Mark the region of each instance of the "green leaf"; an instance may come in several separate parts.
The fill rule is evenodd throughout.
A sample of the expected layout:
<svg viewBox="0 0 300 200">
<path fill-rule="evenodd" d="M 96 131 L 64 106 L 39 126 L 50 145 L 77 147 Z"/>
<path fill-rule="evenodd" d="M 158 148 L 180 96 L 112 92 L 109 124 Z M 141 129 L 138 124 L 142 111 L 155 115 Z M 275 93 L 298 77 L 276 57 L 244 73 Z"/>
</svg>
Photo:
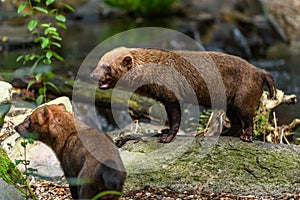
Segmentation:
<svg viewBox="0 0 300 200">
<path fill-rule="evenodd" d="M 35 139 L 30 137 L 28 138 L 27 139 L 27 140 L 29 144 L 33 144 L 35 140 Z"/>
<path fill-rule="evenodd" d="M 27 2 L 23 2 L 18 8 L 17 13 L 19 14 L 25 9 L 28 4 Z"/>
<path fill-rule="evenodd" d="M 50 86 L 58 92 L 60 92 L 60 91 L 56 85 L 55 85 L 51 82 L 45 82 L 47 83 L 45 84 Z"/>
<path fill-rule="evenodd" d="M 58 11 L 57 7 L 56 9 L 53 9 L 48 12 L 48 14 L 52 14 L 58 12 Z"/>
<path fill-rule="evenodd" d="M 56 52 L 52 51 L 53 55 L 57 60 L 62 61 L 64 60 L 64 58 L 58 54 Z"/>
<path fill-rule="evenodd" d="M 96 200 L 106 195 L 110 194 L 114 195 L 118 195 L 120 196 L 123 194 L 121 192 L 113 190 L 106 190 L 108 191 L 103 191 L 99 193 L 92 198 L 92 200 Z"/>
<path fill-rule="evenodd" d="M 44 38 L 42 39 L 41 48 L 44 49 L 48 46 L 50 42 L 49 38 Z"/>
<path fill-rule="evenodd" d="M 76 11 L 75 10 L 73 7 L 65 3 L 62 3 L 62 5 L 72 12 Z"/>
<path fill-rule="evenodd" d="M 48 72 L 45 72 L 45 76 L 49 79 L 50 79 L 50 80 L 54 78 L 54 73 L 50 71 L 46 71 Z"/>
<path fill-rule="evenodd" d="M 41 105 L 43 103 L 44 99 L 44 95 L 39 95 L 36 100 L 36 104 L 39 105 Z"/>
<path fill-rule="evenodd" d="M 60 22 L 56 22 L 56 25 L 64 29 L 65 31 L 67 28 L 67 26 L 63 23 Z"/>
<path fill-rule="evenodd" d="M 40 95 L 44 95 L 46 91 L 45 92 L 45 88 L 41 87 L 43 88 L 39 88 L 38 92 Z"/>
<path fill-rule="evenodd" d="M 46 6 L 48 6 L 52 4 L 52 3 L 56 1 L 54 0 L 46 0 Z"/>
<path fill-rule="evenodd" d="M 43 58 L 43 63 L 47 65 L 51 64 L 52 63 L 51 59 L 45 58 L 44 60 Z"/>
<path fill-rule="evenodd" d="M 47 35 L 50 33 L 50 35 L 53 31 L 54 33 L 58 30 L 54 27 L 49 27 L 44 30 L 44 34 Z"/>
<path fill-rule="evenodd" d="M 31 61 L 35 59 L 37 56 L 38 55 L 32 54 L 31 54 L 29 58 L 30 61 L 31 59 Z"/>
<path fill-rule="evenodd" d="M 34 168 L 28 168 L 26 169 L 30 172 L 29 173 L 37 172 L 38 170 Z"/>
<path fill-rule="evenodd" d="M 61 48 L 61 44 L 60 44 L 56 42 L 52 42 L 52 45 L 56 46 L 60 48 Z"/>
<path fill-rule="evenodd" d="M 33 9 L 39 11 L 43 13 L 48 14 L 48 11 L 45 9 L 41 7 L 35 6 L 34 5 Z"/>
<path fill-rule="evenodd" d="M 27 86 L 27 90 L 29 90 L 31 86 L 35 83 L 36 80 L 32 79 L 33 80 L 30 80 Z"/>
<path fill-rule="evenodd" d="M 62 15 L 56 15 L 55 17 L 57 21 L 64 22 L 66 22 L 66 17 Z"/>
<path fill-rule="evenodd" d="M 15 160 L 15 165 L 19 165 L 19 164 L 23 163 L 23 160 Z"/>
<path fill-rule="evenodd" d="M 52 59 L 51 58 L 53 55 L 51 51 L 48 51 L 46 54 L 46 58 L 48 59 Z"/>
<path fill-rule="evenodd" d="M 17 57 L 16 62 L 18 62 L 22 59 L 24 59 L 24 55 L 21 55 Z"/>
<path fill-rule="evenodd" d="M 40 3 L 42 1 L 40 0 L 34 0 L 35 2 Z"/>
<path fill-rule="evenodd" d="M 53 35 L 51 37 L 54 39 L 61 41 L 63 39 L 59 36 Z"/>
<path fill-rule="evenodd" d="M 40 56 L 34 63 L 32 66 L 33 69 L 36 67 L 43 58 L 45 56 Z"/>
<path fill-rule="evenodd" d="M 35 75 L 35 80 L 39 80 L 42 76 L 42 73 L 39 73 Z"/>
<path fill-rule="evenodd" d="M 48 24 L 44 23 L 40 25 L 42 26 L 40 27 L 48 28 L 46 27 L 50 27 L 51 24 L 50 23 Z"/>
<path fill-rule="evenodd" d="M 26 147 L 28 143 L 26 141 L 22 141 L 21 144 L 22 147 Z"/>
<path fill-rule="evenodd" d="M 34 19 L 29 22 L 27 27 L 29 31 L 31 31 L 36 27 L 38 23 L 37 20 Z"/>
<path fill-rule="evenodd" d="M 38 43 L 40 41 L 40 37 L 34 39 L 34 43 Z"/>
</svg>

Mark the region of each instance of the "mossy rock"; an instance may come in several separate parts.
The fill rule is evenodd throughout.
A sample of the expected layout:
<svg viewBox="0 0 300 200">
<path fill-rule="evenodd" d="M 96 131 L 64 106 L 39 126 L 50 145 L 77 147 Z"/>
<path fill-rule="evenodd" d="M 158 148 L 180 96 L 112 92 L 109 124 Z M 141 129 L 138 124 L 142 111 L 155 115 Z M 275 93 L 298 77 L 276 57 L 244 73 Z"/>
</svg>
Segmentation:
<svg viewBox="0 0 300 200">
<path fill-rule="evenodd" d="M 18 170 L 14 164 L 8 157 L 6 152 L 1 147 L 0 149 L 0 178 L 1 178 L 7 183 L 11 185 L 22 185 L 20 186 L 27 185 L 27 184 L 22 173 Z M 23 188 L 16 188 L 20 191 L 24 194 L 25 194 L 25 192 Z"/>
<path fill-rule="evenodd" d="M 23 174 L 19 171 L 8 157 L 5 151 L 1 147 L 0 149 L 0 177 L 6 182 L 12 185 L 14 185 L 18 183 L 20 184 L 24 184 L 24 179 Z"/>
<path fill-rule="evenodd" d="M 179 141 L 187 140 L 183 137 L 177 137 L 176 140 L 170 144 L 159 144 L 160 149 L 162 145 L 171 147 L 169 153 L 161 151 L 161 164 L 153 164 L 159 154 L 152 154 L 156 157 L 151 158 L 151 153 L 146 153 L 148 165 L 156 166 L 150 171 L 148 167 L 141 171 L 141 167 L 147 164 L 141 160 L 140 165 L 134 164 L 134 160 L 129 162 L 126 161 L 133 155 L 144 153 L 147 142 L 128 143 L 122 147 L 121 154 L 126 166 L 127 172 L 127 180 L 125 184 L 125 191 L 140 189 L 145 186 L 158 187 L 166 187 L 178 190 L 194 189 L 217 193 L 227 192 L 237 194 L 270 195 L 278 195 L 284 192 L 300 192 L 300 169 L 299 165 L 300 161 L 300 147 L 293 145 L 270 144 L 262 142 L 246 143 L 239 140 L 239 138 L 226 137 L 212 138 L 210 142 L 208 137 L 195 140 L 186 144 L 190 145 L 174 159 L 168 161 L 169 154 L 173 154 L 178 150 L 175 148 L 183 148 Z M 156 143 L 152 141 L 149 145 Z M 177 145 L 173 144 L 177 141 Z"/>
</svg>

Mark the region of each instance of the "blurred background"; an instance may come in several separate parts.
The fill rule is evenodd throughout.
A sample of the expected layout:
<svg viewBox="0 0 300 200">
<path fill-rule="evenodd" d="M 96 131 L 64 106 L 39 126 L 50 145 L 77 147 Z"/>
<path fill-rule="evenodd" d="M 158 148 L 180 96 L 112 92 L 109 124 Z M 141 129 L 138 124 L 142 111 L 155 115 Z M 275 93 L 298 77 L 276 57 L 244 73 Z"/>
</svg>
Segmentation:
<svg viewBox="0 0 300 200">
<path fill-rule="evenodd" d="M 54 9 L 59 8 L 62 15 L 66 17 L 65 25 L 67 29 L 57 29 L 61 36 L 61 47 L 55 50 L 64 58 L 63 62 L 53 60 L 51 64 L 51 70 L 55 76 L 61 76 L 68 79 L 74 79 L 81 64 L 92 49 L 106 39 L 114 35 L 127 30 L 142 27 L 161 27 L 175 30 L 187 35 L 202 44 L 206 50 L 225 52 L 242 57 L 258 67 L 265 69 L 274 76 L 277 87 L 288 94 L 293 93 L 300 97 L 300 0 L 222 0 L 128 0 L 59 0 L 49 5 Z M 32 17 L 19 15 L 17 11 L 25 1 L 17 0 L 0 0 L 0 79 L 10 82 L 15 78 L 22 75 L 20 69 L 31 66 L 15 60 L 24 53 L 39 51 L 40 47 L 36 43 L 35 39 L 28 30 L 28 24 Z M 289 123 L 300 115 L 300 104 L 292 106 L 283 105 L 275 109 L 280 123 Z M 41 21 L 49 22 L 48 16 L 41 12 L 36 17 Z M 61 4 L 67 4 L 74 8 L 74 13 Z M 38 5 L 38 1 L 31 0 L 32 6 Z"/>
</svg>

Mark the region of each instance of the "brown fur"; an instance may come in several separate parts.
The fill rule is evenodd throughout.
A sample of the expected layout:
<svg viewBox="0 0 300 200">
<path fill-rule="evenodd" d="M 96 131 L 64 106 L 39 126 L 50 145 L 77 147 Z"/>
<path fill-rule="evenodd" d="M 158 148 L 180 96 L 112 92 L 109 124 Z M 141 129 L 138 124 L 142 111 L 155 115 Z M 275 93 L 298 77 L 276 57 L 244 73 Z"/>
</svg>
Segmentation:
<svg viewBox="0 0 300 200">
<path fill-rule="evenodd" d="M 164 130 L 161 138 L 161 142 L 168 142 L 172 141 L 179 128 L 181 118 L 180 103 L 181 101 L 189 102 L 192 93 L 187 86 L 190 86 L 195 94 L 200 105 L 208 107 L 212 106 L 211 97 L 212 97 L 216 107 L 222 108 L 222 93 L 226 96 L 225 103 L 227 107 L 226 113 L 231 122 L 231 128 L 225 132 L 231 134 L 238 132 L 243 128 L 243 133 L 240 138 L 245 141 L 252 141 L 253 123 L 253 118 L 263 91 L 263 87 L 266 83 L 270 92 L 270 97 L 275 97 L 275 90 L 274 81 L 271 75 L 267 72 L 261 69 L 255 67 L 246 61 L 238 57 L 218 52 L 172 51 L 155 49 L 129 48 L 120 47 L 112 50 L 104 55 L 99 62 L 96 68 L 91 74 L 91 78 L 99 82 L 99 89 L 107 89 L 116 87 L 117 83 L 126 89 L 133 87 L 140 82 L 147 82 L 152 84 L 145 85 L 138 88 L 135 92 L 141 95 L 156 99 L 164 104 L 167 112 L 170 126 L 170 130 Z M 221 80 L 216 79 L 219 76 Z M 184 78 L 180 77 L 181 74 Z M 224 85 L 220 84 L 221 81 Z"/>
<path fill-rule="evenodd" d="M 101 191 L 110 190 L 122 191 L 125 178 L 125 170 L 120 157 L 118 150 L 113 143 L 111 139 L 107 135 L 89 127 L 85 124 L 77 119 L 70 113 L 66 111 L 64 106 L 62 104 L 58 105 L 47 105 L 37 109 L 20 124 L 14 128 L 25 138 L 29 133 L 35 134 L 36 138 L 51 147 L 58 158 L 61 164 L 66 177 L 70 180 L 88 181 L 88 183 L 82 184 L 75 186 L 70 181 L 70 188 L 73 199 L 90 199 Z M 107 194 L 106 199 L 118 199 L 118 196 L 108 195 Z"/>
</svg>

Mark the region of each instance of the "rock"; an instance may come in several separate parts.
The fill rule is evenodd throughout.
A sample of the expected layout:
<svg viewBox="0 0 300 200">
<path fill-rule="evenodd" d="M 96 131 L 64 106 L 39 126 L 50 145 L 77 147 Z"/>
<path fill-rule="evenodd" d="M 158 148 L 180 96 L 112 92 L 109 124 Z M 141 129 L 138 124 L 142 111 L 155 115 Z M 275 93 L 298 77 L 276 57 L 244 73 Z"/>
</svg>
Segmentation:
<svg viewBox="0 0 300 200">
<path fill-rule="evenodd" d="M 12 185 L 7 184 L 1 177 L 0 179 L 0 199 L 3 200 L 24 200 L 25 198 L 24 194 L 23 194 Z"/>
<path fill-rule="evenodd" d="M 287 4 L 284 2 L 280 0 L 264 0 L 265 5 L 270 13 L 274 16 L 275 20 L 280 24 L 284 31 L 287 35 L 290 41 L 300 41 L 299 30 L 300 32 L 300 4 L 298 0 L 289 0 L 289 3 Z"/>
<path fill-rule="evenodd" d="M 5 115 L 7 114 L 10 109 L 11 105 L 12 89 L 12 85 L 6 82 L 0 81 L 0 95 L 1 93 L 0 100 L 0 128 L 1 128 L 4 122 Z"/>
<path fill-rule="evenodd" d="M 0 26 L 0 33 L 1 31 L 0 40 L 0 52 L 3 51 L 9 51 L 13 50 L 18 49 L 32 48 L 34 46 L 34 42 L 32 38 L 28 37 L 28 34 L 26 26 L 11 26 L 7 25 L 9 26 Z M 21 20 L 22 22 L 22 18 L 18 18 L 20 22 Z"/>
<path fill-rule="evenodd" d="M 121 154 L 125 163 L 128 174 L 125 186 L 125 191 L 140 189 L 145 186 L 156 187 L 165 187 L 177 190 L 181 190 L 196 189 L 208 192 L 220 193 L 225 192 L 235 194 L 272 195 L 278 195 L 287 192 L 300 192 L 300 186 L 299 177 L 300 147 L 291 145 L 270 144 L 262 142 L 246 143 L 239 140 L 239 138 L 225 137 L 214 138 L 212 137 L 199 138 L 191 142 L 186 140 L 186 137 L 177 137 L 175 141 L 169 144 L 158 144 L 155 139 L 145 142 L 129 142 L 121 148 Z M 135 163 L 135 156 L 146 158 L 139 163 Z M 155 166 L 156 160 L 160 160 L 160 163 Z M 146 145 L 149 151 L 144 151 Z M 185 141 L 188 146 L 184 148 Z"/>
<path fill-rule="evenodd" d="M 19 171 L 8 157 L 5 151 L 0 147 L 0 199 L 25 199 L 24 193 L 23 196 L 22 193 L 25 192 L 25 187 L 22 187 L 25 185 L 25 181 L 22 173 Z M 18 187 L 19 191 L 16 189 Z"/>
</svg>

